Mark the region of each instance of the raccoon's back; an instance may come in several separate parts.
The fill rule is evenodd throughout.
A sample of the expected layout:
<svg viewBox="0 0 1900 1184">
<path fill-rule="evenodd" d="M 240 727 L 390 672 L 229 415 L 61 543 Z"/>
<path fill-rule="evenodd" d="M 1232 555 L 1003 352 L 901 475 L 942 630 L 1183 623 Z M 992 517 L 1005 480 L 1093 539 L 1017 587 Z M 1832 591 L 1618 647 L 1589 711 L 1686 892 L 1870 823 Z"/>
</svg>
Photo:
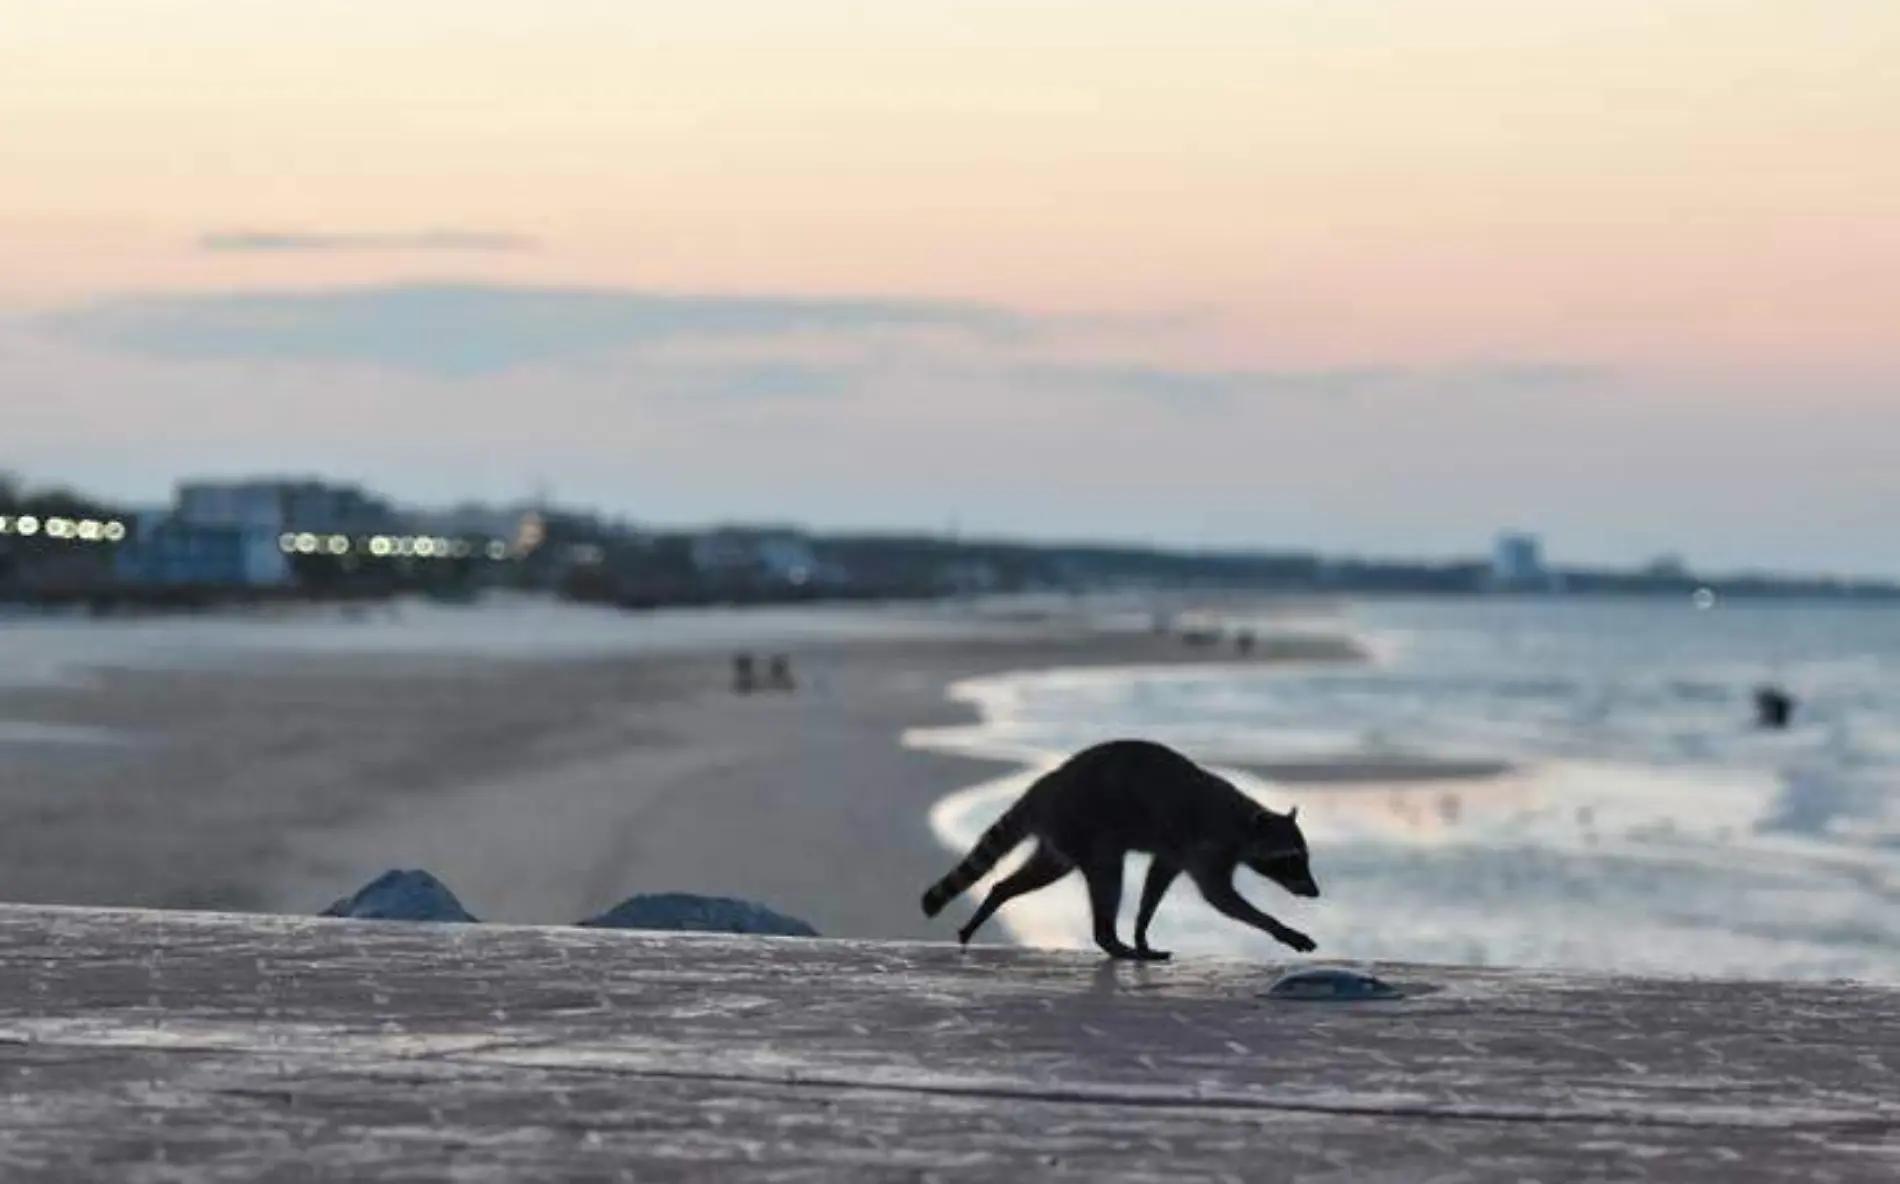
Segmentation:
<svg viewBox="0 0 1900 1184">
<path fill-rule="evenodd" d="M 1237 791 L 1178 751 L 1156 742 L 1136 739 L 1121 739 L 1100 743 L 1075 754 L 1032 791 L 1038 799 L 1032 808 L 1047 831 L 1105 833 L 1122 838 L 1130 848 L 1150 851 L 1226 830 L 1241 798 Z"/>
<path fill-rule="evenodd" d="M 1059 768 L 1060 779 L 1076 797 L 1099 801 L 1156 787 L 1182 788 L 1203 786 L 1218 780 L 1187 756 L 1159 742 L 1140 739 L 1118 739 L 1102 742 L 1079 751 Z"/>
</svg>

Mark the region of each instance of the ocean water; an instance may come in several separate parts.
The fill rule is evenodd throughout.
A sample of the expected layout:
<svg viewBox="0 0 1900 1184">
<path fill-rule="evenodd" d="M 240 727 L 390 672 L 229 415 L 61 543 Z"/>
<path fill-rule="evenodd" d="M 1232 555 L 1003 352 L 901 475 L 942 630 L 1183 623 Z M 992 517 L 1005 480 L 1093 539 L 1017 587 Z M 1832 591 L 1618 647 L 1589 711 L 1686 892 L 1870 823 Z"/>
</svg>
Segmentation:
<svg viewBox="0 0 1900 1184">
<path fill-rule="evenodd" d="M 1277 809 L 1297 804 L 1324 896 L 1300 901 L 1244 870 L 1237 879 L 1249 898 L 1320 943 L 1314 959 L 1429 961 L 1731 977 L 1900 981 L 1900 608 L 1865 605 L 1719 603 L 1706 611 L 1678 601 L 1497 601 L 1355 604 L 1332 623 L 1364 638 L 1377 659 L 1355 666 L 1038 672 L 977 681 L 956 690 L 984 712 L 982 725 L 912 733 L 911 743 L 1029 761 L 1030 771 L 973 787 L 939 804 L 931 822 L 949 849 L 964 850 L 1038 771 L 1083 745 L 1116 735 L 1143 735 L 1184 747 Z M 1248 776 L 1234 767 L 1250 762 L 1351 760 L 1394 756 L 1509 761 L 1503 776 L 1438 781 L 1295 785 Z M 1161 949 L 1281 960 L 1293 952 L 1212 912 L 1184 882 L 1163 903 L 1153 935 Z M 1087 904 L 1078 875 L 1012 903 L 999 915 L 1018 937 L 1038 945 L 1088 946 Z M 1777 734 L 1752 727 L 1753 687 L 1772 678 L 1799 698 L 1793 727 Z M 1144 861 L 1130 860 L 1123 915 L 1125 937 Z"/>
</svg>

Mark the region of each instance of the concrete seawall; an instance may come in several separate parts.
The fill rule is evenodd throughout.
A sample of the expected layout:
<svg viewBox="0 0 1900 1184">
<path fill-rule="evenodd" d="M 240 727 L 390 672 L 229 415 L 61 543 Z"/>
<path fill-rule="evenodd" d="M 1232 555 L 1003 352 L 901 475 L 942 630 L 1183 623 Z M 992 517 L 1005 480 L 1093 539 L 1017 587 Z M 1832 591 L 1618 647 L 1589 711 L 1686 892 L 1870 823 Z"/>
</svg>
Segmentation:
<svg viewBox="0 0 1900 1184">
<path fill-rule="evenodd" d="M 1262 999 L 1277 967 L 1210 961 L 1112 966 L 1091 955 L 929 945 L 76 909 L 0 907 L 0 1179 L 349 1179 L 926 1180 L 1119 1179 L 1842 1181 L 1900 1180 L 1900 990 L 1878 987 L 1641 980 L 1431 967 L 1373 968 L 1417 993 L 1399 1002 L 1321 1003 Z"/>
</svg>

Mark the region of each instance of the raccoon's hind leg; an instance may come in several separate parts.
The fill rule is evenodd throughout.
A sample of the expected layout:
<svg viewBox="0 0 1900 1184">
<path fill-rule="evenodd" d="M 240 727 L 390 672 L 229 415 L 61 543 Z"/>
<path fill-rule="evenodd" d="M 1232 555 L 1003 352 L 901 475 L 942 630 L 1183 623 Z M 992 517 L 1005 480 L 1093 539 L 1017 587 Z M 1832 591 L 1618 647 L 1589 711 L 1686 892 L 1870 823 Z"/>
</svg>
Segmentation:
<svg viewBox="0 0 1900 1184">
<path fill-rule="evenodd" d="M 974 915 L 958 932 L 959 943 L 966 944 L 981 925 L 987 921 L 1003 904 L 1017 896 L 1038 890 L 1055 882 L 1071 871 L 1073 867 L 1040 843 L 1020 868 L 994 886 Z"/>
<path fill-rule="evenodd" d="M 1169 952 L 1150 949 L 1147 940 L 1147 932 L 1159 904 L 1180 873 L 1179 868 L 1158 855 L 1151 863 L 1142 890 L 1134 930 L 1135 951 L 1140 956 L 1155 960 L 1166 960 L 1171 956 Z"/>
<path fill-rule="evenodd" d="M 1144 953 L 1121 942 L 1116 932 L 1126 854 L 1120 851 L 1093 855 L 1081 866 L 1087 881 L 1093 918 L 1094 939 L 1099 948 L 1113 958 L 1144 960 L 1160 960 L 1152 953 Z"/>
</svg>

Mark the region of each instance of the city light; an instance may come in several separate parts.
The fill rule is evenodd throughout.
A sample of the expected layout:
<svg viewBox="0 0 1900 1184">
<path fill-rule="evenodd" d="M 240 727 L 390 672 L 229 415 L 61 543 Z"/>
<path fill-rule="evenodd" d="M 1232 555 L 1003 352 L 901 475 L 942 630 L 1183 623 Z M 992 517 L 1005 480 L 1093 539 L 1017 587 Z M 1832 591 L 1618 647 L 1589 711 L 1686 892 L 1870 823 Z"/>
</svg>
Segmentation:
<svg viewBox="0 0 1900 1184">
<path fill-rule="evenodd" d="M 288 554 L 343 556 L 364 553 L 377 558 L 464 559 L 479 555 L 498 562 L 507 559 L 510 551 L 504 542 L 496 540 L 485 543 L 439 536 L 404 536 L 378 535 L 358 540 L 342 534 L 318 534 L 310 532 L 284 532 L 277 537 L 279 551 Z M 124 528 L 117 523 L 94 524 L 92 529 L 99 537 L 116 540 L 124 537 Z M 0 518 L 0 534 L 5 532 L 8 520 Z M 86 528 L 83 523 L 78 527 L 83 536 Z"/>
<path fill-rule="evenodd" d="M 34 515 L 0 515 L 0 536 L 12 535 L 22 537 L 42 536 L 50 540 L 87 543 L 107 542 L 116 543 L 124 540 L 127 533 L 124 524 L 116 520 L 72 519 L 61 517 L 40 518 Z"/>
<path fill-rule="evenodd" d="M 538 513 L 530 512 L 521 519 L 515 542 L 515 548 L 518 553 L 525 554 L 534 550 L 543 542 L 546 536 L 546 524 Z"/>
</svg>

